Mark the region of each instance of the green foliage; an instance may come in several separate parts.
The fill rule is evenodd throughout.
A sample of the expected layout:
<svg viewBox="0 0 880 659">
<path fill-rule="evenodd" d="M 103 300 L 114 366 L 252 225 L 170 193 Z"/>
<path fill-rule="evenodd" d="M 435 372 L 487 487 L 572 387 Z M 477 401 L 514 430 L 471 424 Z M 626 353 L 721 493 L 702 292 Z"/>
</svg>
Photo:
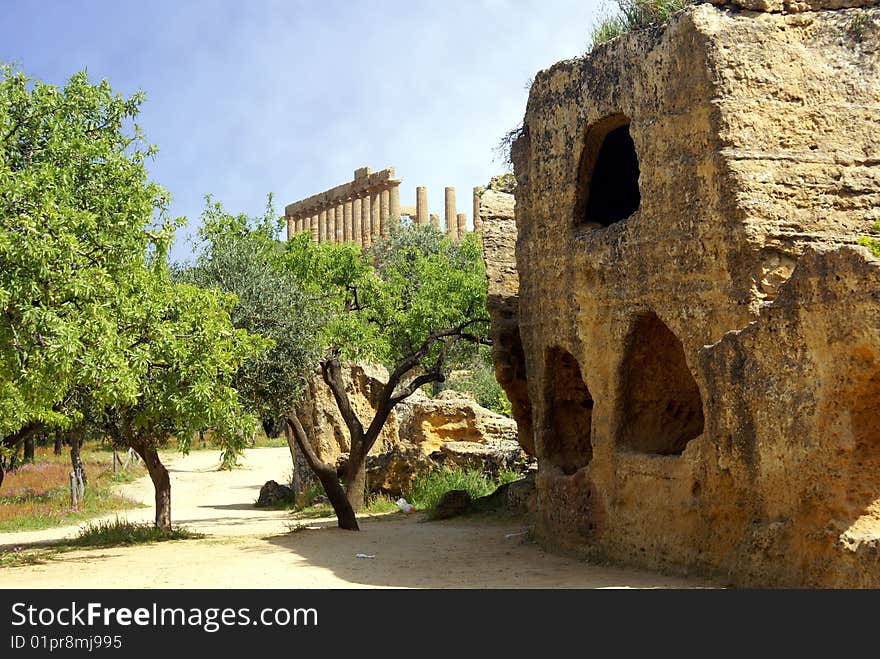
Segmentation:
<svg viewBox="0 0 880 659">
<path fill-rule="evenodd" d="M 615 0 L 617 7 L 617 12 L 611 15 L 607 15 L 591 30 L 590 45 L 591 50 L 602 44 L 623 34 L 629 32 L 653 25 L 665 23 L 674 13 L 683 9 L 695 0 Z"/>
<path fill-rule="evenodd" d="M 147 230 L 163 218 L 167 196 L 160 187 L 148 181 L 143 162 L 154 150 L 144 143 L 136 126 L 125 132 L 122 127 L 136 116 L 143 97 L 140 93 L 126 99 L 112 93 L 107 81 L 91 86 L 84 73 L 76 73 L 62 89 L 31 80 L 7 66 L 0 66 L 0 239 L 0 434 L 10 433 L 33 421 L 68 424 L 77 410 L 58 411 L 57 405 L 74 386 L 87 385 L 98 400 L 133 400 L 137 395 L 136 375 L 125 354 L 125 337 L 119 335 L 114 304 L 132 293 L 132 273 L 143 269 L 147 252 L 163 253 L 170 240 L 172 227 L 168 222 L 159 230 Z"/>
<path fill-rule="evenodd" d="M 433 510 L 443 494 L 451 490 L 466 490 L 474 499 L 488 495 L 495 491 L 500 483 L 485 475 L 480 469 L 436 469 L 430 472 L 418 475 L 409 488 L 404 494 L 404 498 L 415 506 L 417 510 Z"/>
<path fill-rule="evenodd" d="M 875 257 L 880 257 L 880 238 L 874 237 L 862 237 L 857 244 L 867 247 Z M 871 230 L 874 235 L 880 234 L 880 221 L 876 221 Z"/>
<path fill-rule="evenodd" d="M 463 370 L 452 372 L 445 380 L 443 388 L 472 394 L 478 404 L 495 412 L 509 417 L 511 413 L 511 406 L 504 391 L 496 380 L 491 355 L 491 349 L 486 346 L 480 346 L 477 354 L 467 363 L 463 364 Z"/>
<path fill-rule="evenodd" d="M 167 192 L 148 180 L 143 161 L 154 153 L 134 123 L 143 97 L 141 93 L 126 99 L 113 93 L 106 81 L 92 86 L 84 73 L 76 73 L 62 89 L 31 80 L 7 67 L 0 67 L 0 209 L 4 221 L 0 231 L 0 434 L 9 434 L 34 421 L 57 427 L 81 426 L 84 420 L 111 429 L 117 444 L 153 444 L 176 435 L 185 451 L 191 431 L 207 426 L 214 427 L 228 463 L 239 450 L 249 419 L 242 414 L 231 381 L 243 361 L 268 347 L 268 342 L 234 329 L 228 316 L 236 298 L 170 281 L 165 256 L 177 224 L 166 219 Z"/>
<path fill-rule="evenodd" d="M 243 215 L 231 216 L 209 198 L 202 220 L 203 248 L 192 268 L 177 268 L 175 275 L 179 280 L 235 296 L 236 301 L 230 312 L 232 323 L 237 330 L 261 335 L 271 341 L 271 348 L 249 358 L 236 372 L 233 383 L 247 409 L 263 418 L 277 418 L 294 408 L 304 392 L 305 377 L 316 365 L 318 356 L 316 334 L 321 324 L 317 307 L 300 285 L 299 280 L 281 267 L 282 245 L 276 241 L 279 228 L 270 200 L 264 217 L 253 219 Z"/>
<path fill-rule="evenodd" d="M 299 234 L 287 243 L 285 266 L 319 307 L 319 316 L 325 320 L 319 333 L 325 356 L 332 355 L 347 360 L 381 363 L 392 369 L 417 352 L 418 348 L 439 330 L 463 327 L 472 339 L 485 340 L 488 335 L 488 314 L 486 310 L 486 280 L 479 238 L 470 233 L 457 244 L 432 227 L 408 225 L 395 230 L 387 240 L 380 240 L 367 256 L 352 244 L 312 243 L 307 234 Z M 456 342 L 437 339 L 417 362 L 423 370 L 434 369 L 438 363 L 452 363 L 473 352 L 459 348 Z"/>
<path fill-rule="evenodd" d="M 113 521 L 101 521 L 90 523 L 81 528 L 76 538 L 67 541 L 63 544 L 75 547 L 110 547 L 143 544 L 162 541 L 203 538 L 203 534 L 192 532 L 182 527 L 175 528 L 168 530 L 157 528 L 150 524 L 136 523 L 116 517 Z"/>
</svg>

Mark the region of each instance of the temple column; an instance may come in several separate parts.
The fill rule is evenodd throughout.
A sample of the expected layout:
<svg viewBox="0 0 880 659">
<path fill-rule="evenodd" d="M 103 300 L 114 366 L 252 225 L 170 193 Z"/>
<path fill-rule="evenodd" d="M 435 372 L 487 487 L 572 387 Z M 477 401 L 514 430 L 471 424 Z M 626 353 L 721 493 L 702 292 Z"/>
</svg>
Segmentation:
<svg viewBox="0 0 880 659">
<path fill-rule="evenodd" d="M 389 215 L 393 221 L 399 223 L 399 219 L 401 214 L 400 209 L 399 184 L 395 184 L 390 190 L 389 209 Z"/>
<path fill-rule="evenodd" d="M 473 189 L 473 228 L 475 232 L 481 230 L 482 226 L 482 221 L 480 215 L 480 209 L 481 193 L 484 189 L 478 186 Z"/>
<path fill-rule="evenodd" d="M 340 205 L 336 204 L 333 209 L 333 242 L 340 245 L 343 241 L 342 236 L 343 231 L 342 228 L 342 211 Z"/>
<path fill-rule="evenodd" d="M 430 221 L 434 228 L 438 230 L 439 232 L 440 228 L 440 220 L 439 215 L 435 214 L 431 213 L 433 214 L 430 214 Z"/>
<path fill-rule="evenodd" d="M 456 240 L 458 231 L 456 214 L 455 187 L 445 187 L 445 221 L 447 234 L 454 240 Z"/>
<path fill-rule="evenodd" d="M 343 205 L 343 242 L 352 242 L 352 199 L 347 199 Z"/>
<path fill-rule="evenodd" d="M 295 232 L 295 218 L 288 216 L 286 216 L 286 223 L 287 239 L 289 240 Z"/>
<path fill-rule="evenodd" d="M 331 207 L 327 209 L 327 220 L 325 232 L 325 241 L 332 243 L 335 241 L 335 207 Z"/>
<path fill-rule="evenodd" d="M 352 241 L 361 247 L 362 243 L 362 199 L 359 197 L 355 197 L 352 202 Z"/>
<path fill-rule="evenodd" d="M 318 223 L 318 242 L 321 243 L 326 241 L 326 231 L 327 213 L 326 209 L 321 209 L 318 215 L 319 220 Z"/>
<path fill-rule="evenodd" d="M 379 193 L 380 217 L 380 232 L 381 236 L 387 238 L 389 234 L 390 208 L 390 191 L 386 188 Z"/>
<path fill-rule="evenodd" d="M 466 213 L 458 213 L 456 217 L 457 217 L 457 239 L 460 240 L 464 237 L 467 232 L 466 217 Z"/>
<path fill-rule="evenodd" d="M 319 216 L 316 214 L 312 214 L 309 219 L 310 230 L 312 237 L 312 242 L 316 243 L 319 242 Z"/>
<path fill-rule="evenodd" d="M 381 227 L 380 200 L 380 196 L 379 191 L 375 190 L 370 193 L 371 213 L 371 224 L 370 228 L 371 238 L 371 242 L 380 236 Z"/>
<path fill-rule="evenodd" d="M 416 188 L 416 223 L 421 226 L 425 225 L 429 222 L 426 187 L 420 186 Z"/>
<path fill-rule="evenodd" d="M 369 249 L 372 243 L 371 236 L 371 223 L 372 215 L 371 211 L 372 201 L 370 194 L 366 194 L 362 199 L 361 227 L 362 247 Z"/>
</svg>

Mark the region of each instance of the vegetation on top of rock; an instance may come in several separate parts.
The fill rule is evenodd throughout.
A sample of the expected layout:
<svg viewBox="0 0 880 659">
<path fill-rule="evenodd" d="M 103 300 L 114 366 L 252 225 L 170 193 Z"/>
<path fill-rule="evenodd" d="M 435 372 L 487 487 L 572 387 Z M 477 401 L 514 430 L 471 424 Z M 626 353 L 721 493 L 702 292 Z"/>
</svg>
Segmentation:
<svg viewBox="0 0 880 659">
<path fill-rule="evenodd" d="M 614 0 L 618 7 L 618 11 L 610 15 L 606 15 L 598 24 L 592 28 L 590 38 L 590 50 L 623 34 L 653 25 L 658 25 L 666 22 L 675 13 L 692 4 L 695 0 Z"/>
<path fill-rule="evenodd" d="M 880 220 L 874 223 L 871 230 L 874 237 L 863 237 L 859 239 L 858 244 L 867 247 L 875 257 L 880 257 Z"/>
<path fill-rule="evenodd" d="M 511 194 L 515 191 L 517 185 L 515 175 L 511 172 L 505 173 L 493 176 L 486 187 L 487 190 L 489 190 Z"/>
</svg>

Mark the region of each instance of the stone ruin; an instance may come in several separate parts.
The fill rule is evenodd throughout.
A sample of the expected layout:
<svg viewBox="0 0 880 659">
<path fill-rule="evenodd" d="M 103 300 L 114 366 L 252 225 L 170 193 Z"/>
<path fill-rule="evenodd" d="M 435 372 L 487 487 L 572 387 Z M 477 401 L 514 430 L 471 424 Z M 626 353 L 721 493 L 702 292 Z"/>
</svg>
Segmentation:
<svg viewBox="0 0 880 659">
<path fill-rule="evenodd" d="M 880 8 L 861 0 L 736 0 L 738 4 L 690 6 L 663 25 L 621 36 L 580 59 L 560 62 L 535 76 L 521 134 L 512 147 L 516 178 L 516 271 L 504 270 L 503 250 L 514 245 L 502 217 L 484 226 L 498 378 L 512 402 L 523 447 L 538 455 L 536 535 L 547 544 L 646 567 L 724 575 L 734 584 L 758 586 L 880 587 L 880 261 L 856 244 L 880 217 Z"/>
<path fill-rule="evenodd" d="M 296 233 L 310 231 L 314 242 L 351 243 L 367 248 L 380 237 L 388 237 L 391 226 L 405 216 L 418 225 L 426 225 L 430 222 L 437 230 L 442 230 L 439 216 L 429 212 L 426 187 L 416 187 L 416 207 L 401 207 L 399 189 L 402 180 L 396 179 L 393 167 L 373 173 L 369 167 L 362 167 L 354 171 L 354 180 L 285 206 L 285 215 L 288 239 Z M 454 187 L 445 187 L 444 192 L 445 233 L 456 241 L 468 232 L 467 215 L 456 211 L 456 192 Z M 475 231 L 480 231 L 482 222 L 478 209 L 483 187 L 476 187 L 473 194 L 474 204 L 473 226 Z"/>
</svg>

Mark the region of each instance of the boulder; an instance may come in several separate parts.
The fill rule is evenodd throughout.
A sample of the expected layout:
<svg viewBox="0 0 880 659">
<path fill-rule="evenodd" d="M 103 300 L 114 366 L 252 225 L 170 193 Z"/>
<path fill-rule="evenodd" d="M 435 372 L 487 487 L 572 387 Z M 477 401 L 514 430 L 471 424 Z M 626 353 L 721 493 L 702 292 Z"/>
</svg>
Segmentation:
<svg viewBox="0 0 880 659">
<path fill-rule="evenodd" d="M 268 480 L 261 488 L 255 507 L 263 507 L 277 504 L 283 502 L 291 502 L 294 498 L 294 494 L 291 488 L 285 485 L 280 484 L 273 480 Z"/>
<path fill-rule="evenodd" d="M 471 495 L 465 490 L 451 490 L 443 494 L 433 510 L 431 515 L 435 519 L 446 519 L 464 514 L 470 511 L 473 501 Z"/>
</svg>

